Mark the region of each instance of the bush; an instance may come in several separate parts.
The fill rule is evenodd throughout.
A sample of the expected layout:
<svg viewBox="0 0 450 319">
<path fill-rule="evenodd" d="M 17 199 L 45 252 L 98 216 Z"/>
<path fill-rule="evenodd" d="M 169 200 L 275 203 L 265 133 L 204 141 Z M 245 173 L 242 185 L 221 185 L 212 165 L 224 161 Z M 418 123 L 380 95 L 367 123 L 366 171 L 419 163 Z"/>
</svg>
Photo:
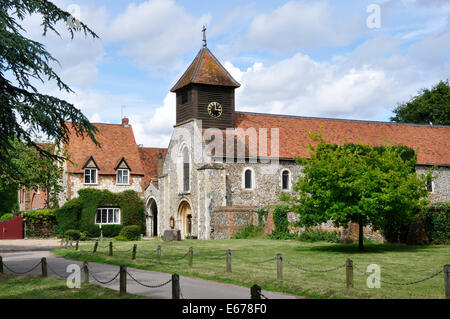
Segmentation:
<svg viewBox="0 0 450 319">
<path fill-rule="evenodd" d="M 143 233 L 145 233 L 145 206 L 143 202 L 135 191 L 129 190 L 119 193 L 113 193 L 107 190 L 101 190 L 90 188 L 86 188 L 78 191 L 79 196 L 69 201 L 62 207 L 56 211 L 58 226 L 58 233 L 62 234 L 69 229 L 76 229 L 86 233 L 90 237 L 100 237 L 100 231 L 99 226 L 95 224 L 95 218 L 98 207 L 120 207 L 121 213 L 121 226 L 113 225 L 103 225 L 103 235 L 107 237 L 113 237 L 120 233 L 119 227 L 131 225 L 138 225 Z"/>
<path fill-rule="evenodd" d="M 57 224 L 57 230 L 58 234 L 64 234 L 66 230 L 73 229 L 80 229 L 79 220 L 80 220 L 81 212 L 83 204 L 82 200 L 78 197 L 67 202 L 60 208 L 55 211 L 56 220 Z"/>
<path fill-rule="evenodd" d="M 308 242 L 312 242 L 325 241 L 333 243 L 339 243 L 340 241 L 341 236 L 340 232 L 336 231 L 329 231 L 331 232 L 316 230 L 306 230 L 308 231 L 301 232 L 298 236 L 298 240 Z"/>
<path fill-rule="evenodd" d="M 432 243 L 437 244 L 450 244 L 450 202 L 443 202 L 441 203 L 437 203 L 432 206 L 428 207 L 424 212 L 424 217 L 425 229 L 428 236 Z"/>
<path fill-rule="evenodd" d="M 119 236 L 115 236 L 114 239 L 118 241 L 126 241 L 128 240 L 125 236 L 121 235 L 117 235 Z"/>
<path fill-rule="evenodd" d="M 28 238 L 32 237 L 45 238 L 51 237 L 55 236 L 57 228 L 57 223 L 56 219 L 55 210 L 49 209 L 41 209 L 39 210 L 35 210 L 25 211 L 21 213 L 25 223 L 26 230 L 25 236 Z"/>
<path fill-rule="evenodd" d="M 0 217 L 0 221 L 2 221 L 9 220 L 13 218 L 13 214 L 11 213 L 7 213 L 5 214 Z"/>
<path fill-rule="evenodd" d="M 280 232 L 275 232 L 268 236 L 270 239 L 279 240 L 288 240 L 297 239 L 297 235 L 296 233 Z"/>
<path fill-rule="evenodd" d="M 246 239 L 251 238 L 262 237 L 264 232 L 263 227 L 261 226 L 247 225 L 249 226 L 244 227 L 241 231 L 233 236 L 233 239 Z"/>
<path fill-rule="evenodd" d="M 275 207 L 273 213 L 273 217 L 275 229 L 274 233 L 289 233 L 289 229 L 288 228 L 289 224 L 288 219 L 288 207 L 284 205 L 280 205 Z"/>
<path fill-rule="evenodd" d="M 140 240 L 142 232 L 142 230 L 140 226 L 138 225 L 133 225 L 129 226 L 124 226 L 120 232 L 119 236 L 123 236 L 124 237 L 128 240 Z"/>
<path fill-rule="evenodd" d="M 104 237 L 112 238 L 113 237 L 118 236 L 120 232 L 123 227 L 122 225 L 102 225 L 102 232 Z"/>
<path fill-rule="evenodd" d="M 81 232 L 78 230 L 77 230 L 70 229 L 65 232 L 65 237 L 71 240 L 79 240 L 81 236 Z"/>
</svg>

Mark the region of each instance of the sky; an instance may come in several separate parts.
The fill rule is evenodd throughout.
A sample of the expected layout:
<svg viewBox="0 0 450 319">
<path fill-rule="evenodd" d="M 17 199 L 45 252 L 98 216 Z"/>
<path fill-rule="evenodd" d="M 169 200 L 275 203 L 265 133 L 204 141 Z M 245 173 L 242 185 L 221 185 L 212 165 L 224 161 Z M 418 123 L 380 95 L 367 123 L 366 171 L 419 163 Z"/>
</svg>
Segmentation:
<svg viewBox="0 0 450 319">
<path fill-rule="evenodd" d="M 157 0 L 136 1 L 120 0 L 53 0 L 56 5 L 70 12 L 97 33 L 100 38 L 95 40 L 78 33 L 72 41 L 62 22 L 58 27 L 61 31 L 61 36 L 49 33 L 43 38 L 39 15 L 27 17 L 22 23 L 26 30 L 26 36 L 43 43 L 60 63 L 54 65 L 55 70 L 76 93 L 61 92 L 52 81 L 38 86 L 41 91 L 67 100 L 75 105 L 93 122 L 120 123 L 122 116 L 129 117 L 138 144 L 150 147 L 167 147 L 175 122 L 175 94 L 169 91 L 190 64 L 202 46 L 202 26 L 206 24 L 207 46 L 241 85 L 236 91 L 236 111 L 242 111 L 320 117 L 386 121 L 393 115 L 392 110 L 400 103 L 408 101 L 420 91 L 450 77 L 450 0 L 347 0 L 291 1 L 259 0 L 255 1 Z"/>
</svg>

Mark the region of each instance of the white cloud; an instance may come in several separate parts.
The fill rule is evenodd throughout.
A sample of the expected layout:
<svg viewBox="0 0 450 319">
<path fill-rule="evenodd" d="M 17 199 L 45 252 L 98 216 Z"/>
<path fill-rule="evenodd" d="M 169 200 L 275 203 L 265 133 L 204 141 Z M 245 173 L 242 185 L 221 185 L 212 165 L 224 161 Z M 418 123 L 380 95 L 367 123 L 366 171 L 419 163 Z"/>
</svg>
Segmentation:
<svg viewBox="0 0 450 319">
<path fill-rule="evenodd" d="M 137 114 L 129 116 L 131 126 L 132 124 L 137 144 L 141 144 L 148 147 L 167 147 L 169 143 L 170 139 L 176 119 L 176 98 L 174 93 L 168 93 L 165 98 L 161 107 L 156 108 L 152 116 L 149 117 L 144 115 Z"/>
<path fill-rule="evenodd" d="M 349 44 L 356 38 L 363 28 L 363 15 L 351 16 L 347 13 L 344 18 L 341 13 L 338 20 L 331 7 L 326 1 L 312 2 L 297 2 L 291 1 L 278 8 L 272 12 L 267 14 L 260 14 L 254 18 L 249 27 L 246 42 L 249 47 L 261 48 L 276 52 L 282 52 L 301 48 L 308 49 L 326 46 L 341 46 Z"/>
<path fill-rule="evenodd" d="M 228 62 L 224 64 L 232 75 L 241 80 L 242 87 L 237 89 L 236 110 L 309 116 L 371 119 L 392 110 L 396 103 L 415 93 L 423 82 L 417 81 L 412 81 L 408 78 L 399 77 L 395 74 L 375 65 L 364 64 L 355 66 L 349 65 L 345 59 L 334 62 L 319 62 L 299 52 L 292 57 L 267 66 L 259 63 L 245 71 L 240 70 Z"/>
<path fill-rule="evenodd" d="M 133 3 L 129 5 L 126 11 L 113 20 L 107 34 L 107 41 L 115 43 L 121 43 L 120 54 L 128 56 L 134 57 L 139 65 L 143 66 L 150 69 L 157 69 L 163 67 L 172 69 L 182 63 L 180 58 L 184 53 L 192 51 L 194 47 L 201 45 L 201 26 L 209 22 L 211 16 L 207 15 L 196 18 L 187 13 L 183 7 L 177 4 L 172 0 L 148 0 L 137 5 Z"/>
</svg>

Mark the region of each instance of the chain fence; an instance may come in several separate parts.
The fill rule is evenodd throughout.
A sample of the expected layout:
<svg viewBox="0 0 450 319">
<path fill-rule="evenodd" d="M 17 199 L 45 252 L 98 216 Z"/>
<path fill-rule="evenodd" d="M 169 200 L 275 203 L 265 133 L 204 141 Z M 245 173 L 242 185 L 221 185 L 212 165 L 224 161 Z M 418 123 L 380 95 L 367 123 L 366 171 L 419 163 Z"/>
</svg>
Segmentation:
<svg viewBox="0 0 450 319">
<path fill-rule="evenodd" d="M 35 265 L 35 266 L 28 270 L 23 272 L 19 272 L 14 270 L 9 267 L 4 263 L 3 264 L 4 267 L 8 270 L 14 274 L 21 275 L 23 275 L 31 272 L 35 269 L 40 265 L 41 265 L 42 261 L 39 261 L 39 263 Z"/>
<path fill-rule="evenodd" d="M 105 285 L 110 283 L 114 281 L 120 275 L 120 271 L 118 271 L 116 275 L 111 279 L 106 281 L 99 280 L 91 270 L 90 268 L 89 270 L 89 266 L 86 266 L 88 270 L 89 274 L 90 278 L 91 277 L 96 281 L 101 284 L 105 284 Z"/>
<path fill-rule="evenodd" d="M 160 284 L 156 285 L 149 285 L 145 284 L 142 282 L 138 280 L 127 271 L 127 275 L 130 276 L 131 279 L 140 285 L 144 287 L 151 288 L 153 289 L 162 287 L 172 282 L 172 279 L 169 280 Z"/>
<path fill-rule="evenodd" d="M 443 269 L 431 275 L 419 280 L 402 283 L 385 281 L 386 280 L 377 279 L 382 283 L 391 285 L 404 286 L 411 285 L 420 283 L 428 280 L 433 278 L 437 276 L 443 272 Z M 354 266 L 358 271 L 359 272 L 367 277 L 368 277 L 372 274 L 368 274 L 364 271 L 360 269 L 357 265 L 352 262 L 352 266 Z"/>
<path fill-rule="evenodd" d="M 261 264 L 266 263 L 271 261 L 276 260 L 276 257 L 273 257 L 265 260 L 259 261 L 252 261 L 241 257 L 233 253 L 232 252 L 231 256 L 241 260 L 248 263 L 257 264 Z"/>
<path fill-rule="evenodd" d="M 289 261 L 285 259 L 281 259 L 284 261 L 289 265 L 302 271 L 314 273 L 325 273 L 337 270 L 345 267 L 346 265 L 345 263 L 329 269 L 323 270 L 316 270 L 308 269 L 298 265 L 294 264 Z"/>
</svg>

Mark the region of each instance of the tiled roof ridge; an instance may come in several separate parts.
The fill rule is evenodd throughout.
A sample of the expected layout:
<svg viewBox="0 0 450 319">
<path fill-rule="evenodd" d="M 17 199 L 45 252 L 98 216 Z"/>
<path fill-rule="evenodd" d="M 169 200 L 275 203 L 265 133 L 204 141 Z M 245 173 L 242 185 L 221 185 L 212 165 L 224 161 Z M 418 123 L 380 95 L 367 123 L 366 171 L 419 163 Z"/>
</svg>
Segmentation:
<svg viewBox="0 0 450 319">
<path fill-rule="evenodd" d="M 384 124 L 400 125 L 417 126 L 425 127 L 434 128 L 432 127 L 441 128 L 450 128 L 450 125 L 433 125 L 429 124 L 409 123 L 402 123 L 382 121 L 369 120 L 351 119 L 330 118 L 322 117 L 314 117 L 295 115 L 279 114 L 265 113 L 251 112 L 239 111 L 235 111 L 236 114 L 250 115 L 261 116 L 278 117 L 300 119 L 323 120 L 327 120 L 347 122 L 359 122 L 363 123 Z"/>
<path fill-rule="evenodd" d="M 237 87 L 239 87 L 241 86 L 232 76 L 226 69 L 219 61 L 210 50 L 206 47 L 205 48 L 209 53 L 211 56 L 211 57 L 221 68 L 228 76 Z"/>
</svg>

